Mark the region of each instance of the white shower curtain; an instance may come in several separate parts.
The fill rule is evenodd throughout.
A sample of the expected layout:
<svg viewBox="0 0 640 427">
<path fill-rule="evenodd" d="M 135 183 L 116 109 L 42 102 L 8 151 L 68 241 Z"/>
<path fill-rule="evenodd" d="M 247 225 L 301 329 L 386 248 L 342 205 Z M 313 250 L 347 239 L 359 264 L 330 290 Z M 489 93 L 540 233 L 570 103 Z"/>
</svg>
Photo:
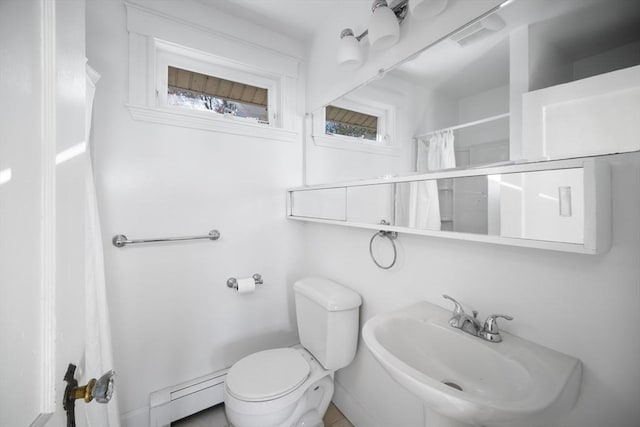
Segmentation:
<svg viewBox="0 0 640 427">
<path fill-rule="evenodd" d="M 427 170 L 430 171 L 434 171 L 444 169 L 455 168 L 454 132 L 451 130 L 445 130 L 431 135 L 428 141 Z"/>
<path fill-rule="evenodd" d="M 98 377 L 113 368 L 113 362 L 111 336 L 106 290 L 102 240 L 96 193 L 90 149 L 90 133 L 95 85 L 100 76 L 97 72 L 87 65 L 86 86 L 86 151 L 84 156 L 85 168 L 85 282 L 86 321 L 85 332 L 86 337 L 84 373 L 87 378 Z M 117 393 L 114 393 L 111 401 L 107 404 L 92 403 L 86 406 L 86 417 L 87 425 L 91 427 L 120 427 L 120 422 L 118 408 Z"/>
<path fill-rule="evenodd" d="M 441 230 L 441 218 L 437 182 L 433 180 L 412 182 L 408 185 L 401 186 L 402 190 L 398 192 L 398 204 L 397 215 L 402 225 L 414 228 L 433 230 Z M 426 141 L 422 138 L 417 139 L 417 149 L 416 168 L 417 172 L 425 172 L 451 168 L 455 168 L 454 133 L 450 130 L 433 133 Z"/>
</svg>

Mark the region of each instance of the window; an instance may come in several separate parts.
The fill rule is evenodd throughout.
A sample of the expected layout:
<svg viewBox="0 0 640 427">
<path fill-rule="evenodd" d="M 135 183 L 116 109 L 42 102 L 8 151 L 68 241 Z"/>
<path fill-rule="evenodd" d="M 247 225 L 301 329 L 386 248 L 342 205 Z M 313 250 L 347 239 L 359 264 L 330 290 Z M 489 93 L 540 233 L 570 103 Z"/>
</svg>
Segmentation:
<svg viewBox="0 0 640 427">
<path fill-rule="evenodd" d="M 340 135 L 376 141 L 378 130 L 378 117 L 371 115 L 330 105 L 325 108 L 325 133 L 331 135 Z"/>
<path fill-rule="evenodd" d="M 154 9 L 125 2 L 129 40 L 129 99 L 127 106 L 133 119 L 170 126 L 184 127 L 219 133 L 240 135 L 280 142 L 294 143 L 299 141 L 300 134 L 296 115 L 299 59 L 222 33 L 216 26 L 200 23 L 193 27 L 190 14 L 181 15 L 182 10 L 176 6 L 176 17 Z"/>
<path fill-rule="evenodd" d="M 160 107 L 181 108 L 199 114 L 207 113 L 204 117 L 227 121 L 232 119 L 239 123 L 249 123 L 272 127 L 282 127 L 278 117 L 280 82 L 278 78 L 266 73 L 262 74 L 253 68 L 164 43 L 156 40 L 156 104 Z"/>
<path fill-rule="evenodd" d="M 210 111 L 214 113 L 255 120 L 259 123 L 269 124 L 268 89 L 191 71 L 168 65 L 167 105 L 204 111 Z"/>
<path fill-rule="evenodd" d="M 315 144 L 328 147 L 382 154 L 391 154 L 397 151 L 398 147 L 394 144 L 393 138 L 395 131 L 395 107 L 389 104 L 382 103 L 372 99 L 352 96 L 334 102 L 313 115 L 313 135 Z"/>
</svg>

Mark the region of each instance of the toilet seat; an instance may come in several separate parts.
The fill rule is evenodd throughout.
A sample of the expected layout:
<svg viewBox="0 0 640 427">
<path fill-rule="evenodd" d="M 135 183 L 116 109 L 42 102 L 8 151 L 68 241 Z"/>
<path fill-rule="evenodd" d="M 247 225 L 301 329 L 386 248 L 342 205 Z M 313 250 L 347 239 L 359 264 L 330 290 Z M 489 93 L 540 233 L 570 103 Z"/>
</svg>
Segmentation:
<svg viewBox="0 0 640 427">
<path fill-rule="evenodd" d="M 232 366 L 227 375 L 226 382 L 227 391 L 236 398 L 248 402 L 256 402 L 276 399 L 285 395 L 296 389 L 308 378 L 310 371 L 310 365 L 298 351 L 292 348 L 277 348 L 252 354 L 242 359 Z"/>
</svg>

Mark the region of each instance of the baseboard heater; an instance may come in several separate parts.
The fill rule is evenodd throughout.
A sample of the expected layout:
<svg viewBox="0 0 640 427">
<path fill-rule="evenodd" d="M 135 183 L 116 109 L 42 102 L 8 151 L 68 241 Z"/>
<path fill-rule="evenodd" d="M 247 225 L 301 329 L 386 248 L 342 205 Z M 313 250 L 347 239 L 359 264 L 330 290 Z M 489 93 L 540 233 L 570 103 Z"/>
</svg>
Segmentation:
<svg viewBox="0 0 640 427">
<path fill-rule="evenodd" d="M 223 402 L 224 384 L 228 370 L 226 369 L 183 383 L 150 393 L 149 416 L 149 427 L 168 427 L 172 422 L 193 414 Z"/>
</svg>

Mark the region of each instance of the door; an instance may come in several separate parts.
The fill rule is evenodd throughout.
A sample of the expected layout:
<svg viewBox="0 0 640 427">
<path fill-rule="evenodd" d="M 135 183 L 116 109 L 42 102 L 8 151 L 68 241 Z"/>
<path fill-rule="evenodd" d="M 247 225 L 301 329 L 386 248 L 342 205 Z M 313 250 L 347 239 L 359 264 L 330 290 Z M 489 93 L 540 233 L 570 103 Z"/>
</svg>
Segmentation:
<svg viewBox="0 0 640 427">
<path fill-rule="evenodd" d="M 81 364 L 84 347 L 84 199 L 82 149 L 85 104 L 84 1 L 31 0 L 33 1 L 0 1 L 0 147 L 0 426 L 64 425 L 65 414 L 62 409 L 63 377 L 68 363 Z"/>
</svg>

